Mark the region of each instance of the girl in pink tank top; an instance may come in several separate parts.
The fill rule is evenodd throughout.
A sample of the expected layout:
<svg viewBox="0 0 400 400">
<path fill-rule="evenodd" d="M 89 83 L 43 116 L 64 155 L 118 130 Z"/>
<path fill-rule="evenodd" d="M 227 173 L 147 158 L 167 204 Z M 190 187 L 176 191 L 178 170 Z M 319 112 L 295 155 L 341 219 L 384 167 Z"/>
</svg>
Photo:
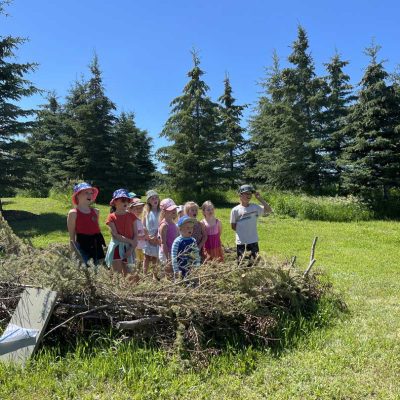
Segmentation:
<svg viewBox="0 0 400 400">
<path fill-rule="evenodd" d="M 224 261 L 224 257 L 221 240 L 222 226 L 221 222 L 215 218 L 215 209 L 213 203 L 210 201 L 205 201 L 201 207 L 203 212 L 204 218 L 201 222 L 205 228 L 207 235 L 207 239 L 203 247 L 203 257 L 205 262 L 213 260 Z"/>
</svg>

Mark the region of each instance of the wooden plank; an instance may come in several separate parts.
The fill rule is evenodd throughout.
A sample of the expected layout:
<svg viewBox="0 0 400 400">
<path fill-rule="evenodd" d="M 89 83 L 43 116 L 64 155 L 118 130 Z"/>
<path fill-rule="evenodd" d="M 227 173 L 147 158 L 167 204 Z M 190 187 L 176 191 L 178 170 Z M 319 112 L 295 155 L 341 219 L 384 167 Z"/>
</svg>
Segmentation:
<svg viewBox="0 0 400 400">
<path fill-rule="evenodd" d="M 4 362 L 22 364 L 23 366 L 37 348 L 45 330 L 54 308 L 57 297 L 57 292 L 46 289 L 36 288 L 26 288 L 21 297 L 17 307 L 8 326 L 12 324 L 22 328 L 37 330 L 36 336 L 8 343 L 0 343 L 0 361 Z"/>
</svg>

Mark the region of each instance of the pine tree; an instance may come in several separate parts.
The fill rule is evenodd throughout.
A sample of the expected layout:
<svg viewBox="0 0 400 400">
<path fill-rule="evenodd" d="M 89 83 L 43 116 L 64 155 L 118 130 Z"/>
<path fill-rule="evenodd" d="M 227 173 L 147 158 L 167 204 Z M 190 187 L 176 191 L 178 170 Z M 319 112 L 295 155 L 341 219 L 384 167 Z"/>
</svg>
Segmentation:
<svg viewBox="0 0 400 400">
<path fill-rule="evenodd" d="M 110 168 L 113 173 L 108 184 L 115 188 L 122 187 L 128 187 L 136 193 L 142 193 L 150 187 L 155 169 L 154 163 L 151 159 L 151 139 L 146 131 L 140 129 L 136 126 L 133 113 L 126 113 L 122 112 L 115 125 L 113 135 L 114 139 L 111 147 L 112 153 L 112 158 Z"/>
<path fill-rule="evenodd" d="M 0 194 L 13 193 L 14 189 L 22 186 L 24 182 L 22 179 L 28 167 L 26 160 L 26 155 L 28 148 L 26 142 L 22 141 L 21 137 L 27 134 L 32 129 L 33 121 L 28 119 L 34 115 L 34 110 L 19 107 L 18 102 L 22 99 L 33 95 L 39 91 L 29 80 L 23 77 L 36 70 L 37 63 L 19 63 L 15 62 L 15 52 L 26 40 L 20 37 L 4 36 L 0 36 L 0 172 Z M 0 14 L 4 12 L 5 2 L 0 2 Z"/>
<path fill-rule="evenodd" d="M 200 59 L 194 50 L 192 53 L 194 66 L 188 73 L 190 80 L 183 89 L 183 94 L 171 102 L 172 114 L 165 124 L 160 135 L 172 141 L 171 145 L 160 148 L 157 153 L 159 159 L 164 165 L 167 175 L 167 182 L 174 189 L 180 191 L 191 191 L 195 193 L 200 193 L 206 188 L 218 187 L 221 180 L 221 162 L 219 158 L 221 147 L 221 140 L 220 129 L 218 125 L 218 106 L 206 95 L 209 89 L 205 82 L 200 78 L 204 73 L 200 68 Z"/>
<path fill-rule="evenodd" d="M 387 200 L 390 188 L 400 186 L 400 126 L 399 99 L 394 86 L 387 83 L 389 75 L 384 68 L 383 61 L 377 62 L 377 55 L 380 47 L 374 44 L 364 52 L 371 58 L 361 81 L 357 102 L 352 106 L 347 119 L 346 133 L 352 138 L 345 151 L 344 162 L 344 185 L 349 192 L 357 194 L 369 200 L 379 197 Z"/>
<path fill-rule="evenodd" d="M 350 76 L 346 74 L 342 70 L 348 65 L 348 61 L 341 60 L 340 56 L 337 52 L 331 59 L 330 62 L 325 64 L 328 74 L 326 81 L 328 89 L 326 110 L 324 113 L 324 121 L 323 136 L 321 146 L 324 159 L 324 165 L 322 171 L 324 185 L 337 185 L 339 193 L 341 182 L 341 166 L 339 161 L 342 157 L 343 150 L 348 141 L 345 133 L 346 119 L 350 104 L 356 99 L 352 94 L 353 87 L 350 83 Z"/>
<path fill-rule="evenodd" d="M 291 104 L 297 127 L 296 138 L 296 142 L 304 144 L 297 155 L 296 163 L 298 168 L 303 171 L 302 176 L 303 184 L 304 188 L 311 190 L 317 193 L 321 190 L 321 178 L 322 162 L 321 147 L 323 124 L 323 109 L 326 105 L 326 88 L 323 79 L 316 76 L 314 62 L 309 50 L 309 44 L 307 34 L 304 28 L 299 25 L 297 39 L 292 46 L 292 52 L 287 59 L 294 67 L 284 69 L 282 72 L 282 79 L 284 83 L 284 89 L 286 101 Z"/>
<path fill-rule="evenodd" d="M 298 188 L 302 183 L 302 176 L 303 142 L 297 140 L 297 133 L 301 130 L 293 112 L 292 103 L 288 101 L 278 57 L 274 51 L 272 67 L 267 68 L 267 77 L 260 83 L 264 91 L 258 102 L 255 115 L 251 117 L 249 129 L 250 137 L 250 150 L 248 156 L 249 163 L 247 174 L 250 179 L 266 184 L 271 187 L 286 189 Z"/>
<path fill-rule="evenodd" d="M 72 156 L 63 162 L 63 166 L 71 178 L 85 179 L 100 187 L 102 193 L 113 190 L 108 181 L 113 173 L 109 167 L 112 155 L 110 149 L 112 145 L 114 124 L 116 119 L 113 112 L 116 108 L 114 104 L 105 94 L 97 56 L 95 56 L 90 66 L 91 76 L 89 80 L 76 82 L 68 95 L 65 109 L 73 131 L 65 139 L 65 145 L 73 149 Z"/>
<path fill-rule="evenodd" d="M 218 100 L 221 104 L 220 110 L 221 126 L 221 132 L 223 139 L 223 146 L 222 163 L 225 177 L 231 188 L 236 188 L 238 180 L 242 174 L 244 161 L 243 153 L 246 143 L 243 134 L 245 130 L 240 126 L 243 110 L 248 106 L 244 105 L 235 105 L 235 99 L 232 95 L 232 89 L 229 78 L 227 75 L 224 81 L 224 93 Z"/>
</svg>

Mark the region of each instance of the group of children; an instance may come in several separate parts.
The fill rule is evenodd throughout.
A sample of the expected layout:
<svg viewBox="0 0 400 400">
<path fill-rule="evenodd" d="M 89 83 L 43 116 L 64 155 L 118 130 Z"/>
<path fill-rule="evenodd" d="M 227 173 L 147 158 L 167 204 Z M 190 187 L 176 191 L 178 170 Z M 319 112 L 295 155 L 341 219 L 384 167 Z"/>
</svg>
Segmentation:
<svg viewBox="0 0 400 400">
<path fill-rule="evenodd" d="M 146 203 L 139 196 L 125 189 L 116 189 L 110 202 L 111 210 L 105 221 L 111 233 L 111 239 L 105 255 L 103 248 L 105 242 L 99 227 L 99 210 L 91 207 L 98 195 L 98 189 L 87 183 L 81 183 L 74 186 L 72 201 L 75 207 L 68 212 L 67 223 L 71 247 L 86 265 L 91 258 L 96 265 L 104 258 L 109 268 L 135 280 L 139 279 L 137 274 L 132 274 L 131 266 L 135 263 L 142 263 L 145 276 L 151 270 L 154 279 L 158 279 L 158 265 L 162 265 L 166 275 L 174 278 L 186 276 L 192 267 L 199 267 L 202 263 L 214 260 L 222 262 L 224 257 L 221 239 L 222 227 L 221 221 L 215 217 L 215 208 L 211 201 L 204 202 L 201 207 L 203 219 L 198 222 L 199 206 L 191 200 L 182 206 L 177 206 L 171 198 L 161 200 L 157 192 L 150 189 L 146 194 Z M 257 220 L 259 216 L 272 212 L 271 208 L 254 189 L 251 185 L 242 185 L 239 190 L 240 204 L 232 209 L 230 221 L 232 229 L 236 232 L 237 255 L 239 263 L 248 251 L 254 259 L 258 254 Z M 253 193 L 263 206 L 250 203 Z"/>
</svg>

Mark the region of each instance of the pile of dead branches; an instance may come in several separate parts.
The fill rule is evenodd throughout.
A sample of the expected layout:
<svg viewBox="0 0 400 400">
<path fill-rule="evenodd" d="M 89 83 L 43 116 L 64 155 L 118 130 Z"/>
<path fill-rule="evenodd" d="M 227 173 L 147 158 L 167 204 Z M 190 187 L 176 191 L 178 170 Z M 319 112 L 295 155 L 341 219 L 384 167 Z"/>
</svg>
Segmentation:
<svg viewBox="0 0 400 400">
<path fill-rule="evenodd" d="M 228 339 L 238 340 L 242 343 L 262 342 L 268 344 L 279 340 L 278 330 L 282 316 L 295 318 L 312 314 L 321 298 L 328 289 L 311 273 L 306 276 L 291 262 L 280 262 L 270 259 L 260 258 L 253 267 L 238 266 L 228 253 L 226 262 L 204 265 L 194 271 L 187 279 L 174 282 L 165 277 L 158 281 L 142 276 L 138 284 L 134 285 L 120 275 L 112 274 L 106 268 L 83 267 L 64 245 L 56 245 L 43 249 L 36 249 L 22 242 L 12 231 L 5 221 L 0 219 L 0 322 L 4 326 L 15 307 L 21 289 L 25 286 L 46 287 L 58 292 L 58 302 L 46 333 L 47 337 L 76 335 L 83 331 L 101 326 L 111 326 L 117 329 L 127 329 L 136 336 L 149 338 L 154 342 L 171 345 L 194 352 L 217 347 Z"/>
</svg>

